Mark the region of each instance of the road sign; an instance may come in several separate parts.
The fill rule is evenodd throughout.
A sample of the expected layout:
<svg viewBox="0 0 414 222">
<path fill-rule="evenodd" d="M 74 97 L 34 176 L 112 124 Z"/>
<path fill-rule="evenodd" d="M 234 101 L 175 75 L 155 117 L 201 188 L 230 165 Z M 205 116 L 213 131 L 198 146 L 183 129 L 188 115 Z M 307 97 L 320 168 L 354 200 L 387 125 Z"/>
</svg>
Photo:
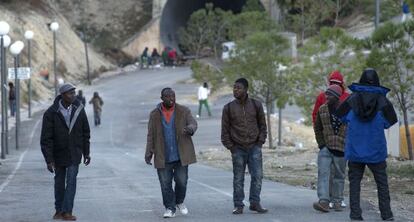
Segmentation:
<svg viewBox="0 0 414 222">
<path fill-rule="evenodd" d="M 31 73 L 31 69 L 28 67 L 21 67 L 17 68 L 17 78 L 20 79 L 30 79 Z M 8 79 L 15 79 L 15 69 L 13 68 L 9 68 L 8 71 Z"/>
</svg>

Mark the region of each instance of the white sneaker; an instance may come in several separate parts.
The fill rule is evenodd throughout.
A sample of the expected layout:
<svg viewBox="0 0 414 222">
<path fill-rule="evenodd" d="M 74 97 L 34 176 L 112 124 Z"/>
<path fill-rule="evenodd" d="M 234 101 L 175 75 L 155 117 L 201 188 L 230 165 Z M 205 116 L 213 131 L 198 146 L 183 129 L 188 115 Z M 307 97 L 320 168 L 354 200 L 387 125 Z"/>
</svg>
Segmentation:
<svg viewBox="0 0 414 222">
<path fill-rule="evenodd" d="M 186 206 L 182 203 L 183 204 L 177 204 L 176 208 L 179 210 L 182 215 L 186 215 L 188 214 L 188 210 Z"/>
<path fill-rule="evenodd" d="M 344 202 L 346 201 L 341 201 L 341 206 L 342 208 L 346 208 L 347 206 L 348 205 Z M 332 209 L 333 209 L 334 205 L 334 203 L 330 202 L 329 204 L 329 208 Z"/>
<path fill-rule="evenodd" d="M 163 215 L 164 218 L 174 218 L 175 217 L 175 213 L 170 209 L 166 209 L 165 213 Z"/>
</svg>

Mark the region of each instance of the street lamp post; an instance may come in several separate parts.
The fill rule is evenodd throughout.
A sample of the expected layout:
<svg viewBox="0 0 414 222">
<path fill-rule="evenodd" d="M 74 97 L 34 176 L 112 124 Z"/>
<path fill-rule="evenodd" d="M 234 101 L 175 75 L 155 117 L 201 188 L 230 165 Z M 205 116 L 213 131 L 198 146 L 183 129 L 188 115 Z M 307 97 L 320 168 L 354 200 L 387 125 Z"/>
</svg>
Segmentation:
<svg viewBox="0 0 414 222">
<path fill-rule="evenodd" d="M 376 0 L 375 3 L 375 29 L 377 29 L 379 25 L 380 19 L 380 0 Z"/>
<path fill-rule="evenodd" d="M 30 74 L 28 82 L 28 118 L 31 118 L 31 107 L 32 95 L 31 78 L 31 72 L 32 74 L 31 65 L 31 38 L 32 40 L 34 35 L 33 31 L 28 30 L 28 31 L 25 32 L 24 36 L 27 41 L 28 47 L 28 65 L 30 69 Z"/>
<path fill-rule="evenodd" d="M 5 159 L 6 151 L 6 147 L 5 143 L 7 138 L 5 136 L 5 120 L 7 117 L 7 109 L 5 112 L 5 104 L 6 102 L 3 88 L 5 87 L 4 83 L 5 77 L 5 68 L 4 70 L 5 65 L 4 63 L 5 59 L 4 58 L 6 54 L 5 53 L 4 47 L 5 43 L 4 38 L 8 33 L 10 29 L 10 27 L 8 23 L 4 21 L 0 21 L 0 41 L 1 67 L 1 89 L 2 107 L 2 111 L 1 115 L 2 115 L 1 119 L 2 123 L 1 122 L 2 127 L 1 132 L 1 159 Z"/>
<path fill-rule="evenodd" d="M 3 71 L 3 75 L 1 85 L 3 86 L 1 87 L 2 93 L 2 100 L 4 100 L 4 104 L 3 102 L 4 107 L 2 107 L 2 112 L 4 112 L 4 116 L 5 120 L 4 125 L 5 129 L 4 134 L 4 142 L 6 153 L 7 154 L 9 154 L 8 143 L 8 103 L 8 99 L 7 94 L 8 96 L 7 81 L 8 77 L 7 72 L 7 59 L 6 52 L 11 42 L 10 36 L 6 35 L 4 36 L 3 37 L 4 45 L 3 54 L 4 52 L 3 60 L 2 64 L 4 64 L 2 67 Z"/>
<path fill-rule="evenodd" d="M 54 79 L 55 97 L 58 95 L 57 72 L 57 65 L 56 48 L 56 33 L 59 28 L 59 24 L 56 22 L 52 22 L 50 25 L 50 29 L 53 33 L 53 41 L 54 59 Z"/>
<path fill-rule="evenodd" d="M 15 85 L 16 105 L 16 127 L 15 125 L 16 133 L 15 137 L 16 141 L 16 150 L 20 149 L 19 148 L 19 140 L 20 120 L 20 81 L 18 76 L 18 72 L 17 68 L 20 66 L 19 63 L 19 55 L 24 47 L 24 43 L 21 41 L 17 41 L 10 46 L 10 51 L 14 57 L 14 65 L 15 81 Z"/>
</svg>

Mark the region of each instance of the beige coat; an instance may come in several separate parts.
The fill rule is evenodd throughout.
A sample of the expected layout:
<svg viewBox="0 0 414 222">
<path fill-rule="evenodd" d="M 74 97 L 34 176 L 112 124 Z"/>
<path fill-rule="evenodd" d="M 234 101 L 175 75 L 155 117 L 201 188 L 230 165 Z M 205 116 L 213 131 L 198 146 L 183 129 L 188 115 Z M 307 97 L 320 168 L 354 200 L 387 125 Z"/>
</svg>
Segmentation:
<svg viewBox="0 0 414 222">
<path fill-rule="evenodd" d="M 195 133 L 197 129 L 197 124 L 196 120 L 192 117 L 191 112 L 187 107 L 176 104 L 175 107 L 175 123 L 176 135 L 180 160 L 183 167 L 196 162 L 196 156 L 193 142 L 191 136 L 184 133 L 184 127 L 186 126 L 192 130 Z M 147 140 L 145 158 L 154 157 L 154 164 L 155 168 L 165 168 L 165 155 L 164 140 L 162 122 L 162 115 L 161 111 L 157 106 L 150 114 L 148 128 Z"/>
</svg>

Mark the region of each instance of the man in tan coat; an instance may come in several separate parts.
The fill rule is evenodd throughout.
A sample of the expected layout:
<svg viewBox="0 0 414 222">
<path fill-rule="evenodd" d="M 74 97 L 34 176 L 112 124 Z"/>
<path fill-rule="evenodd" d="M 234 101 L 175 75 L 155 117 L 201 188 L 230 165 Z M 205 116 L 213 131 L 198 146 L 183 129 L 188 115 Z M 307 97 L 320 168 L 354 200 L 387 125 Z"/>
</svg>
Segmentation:
<svg viewBox="0 0 414 222">
<path fill-rule="evenodd" d="M 166 210 L 163 216 L 167 218 L 175 217 L 177 207 L 181 214 L 185 215 L 189 212 L 184 204 L 188 175 L 188 165 L 196 162 L 196 157 L 193 142 L 191 136 L 193 136 L 197 129 L 197 123 L 191 114 L 190 110 L 186 107 L 175 103 L 175 92 L 170 88 L 164 88 L 161 92 L 161 97 L 162 103 L 158 104 L 156 108 L 151 112 L 148 125 L 148 131 L 145 158 L 145 162 L 150 165 L 154 155 L 154 165 L 157 170 L 162 192 L 163 202 Z M 173 189 L 172 184 L 173 178 L 175 182 L 175 190 Z"/>
</svg>

